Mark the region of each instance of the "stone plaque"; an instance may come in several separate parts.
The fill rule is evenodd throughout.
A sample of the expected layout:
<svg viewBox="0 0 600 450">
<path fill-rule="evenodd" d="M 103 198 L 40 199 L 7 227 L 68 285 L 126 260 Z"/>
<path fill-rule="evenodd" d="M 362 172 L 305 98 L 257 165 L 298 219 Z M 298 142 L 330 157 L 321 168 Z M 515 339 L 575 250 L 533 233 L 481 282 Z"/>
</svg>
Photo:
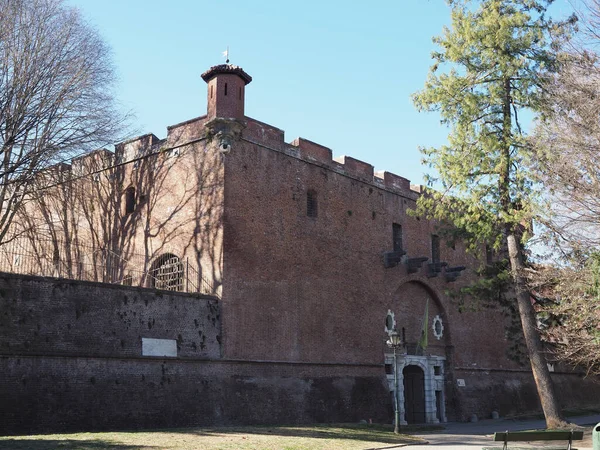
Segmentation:
<svg viewBox="0 0 600 450">
<path fill-rule="evenodd" d="M 142 338 L 142 356 L 158 356 L 177 357 L 177 344 L 176 340 L 170 339 L 162 339 L 146 338 Z"/>
</svg>

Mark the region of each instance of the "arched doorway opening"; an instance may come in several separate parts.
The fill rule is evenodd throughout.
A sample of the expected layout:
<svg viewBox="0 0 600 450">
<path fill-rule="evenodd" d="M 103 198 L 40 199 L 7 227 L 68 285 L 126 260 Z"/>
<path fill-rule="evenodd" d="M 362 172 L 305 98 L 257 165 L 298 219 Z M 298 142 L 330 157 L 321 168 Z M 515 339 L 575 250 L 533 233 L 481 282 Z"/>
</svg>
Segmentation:
<svg viewBox="0 0 600 450">
<path fill-rule="evenodd" d="M 424 372 L 419 366 L 413 365 L 404 366 L 403 373 L 403 378 L 404 396 L 405 402 L 404 406 L 405 412 L 405 419 L 408 424 L 419 424 L 426 423 L 425 394 L 425 376 Z"/>
</svg>

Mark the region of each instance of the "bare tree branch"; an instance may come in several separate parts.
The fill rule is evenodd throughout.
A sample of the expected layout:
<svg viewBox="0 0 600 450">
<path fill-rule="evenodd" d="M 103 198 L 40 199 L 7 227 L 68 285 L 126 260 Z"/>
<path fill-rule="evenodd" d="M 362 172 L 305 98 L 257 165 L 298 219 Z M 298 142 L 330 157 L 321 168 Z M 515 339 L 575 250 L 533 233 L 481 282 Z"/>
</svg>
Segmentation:
<svg viewBox="0 0 600 450">
<path fill-rule="evenodd" d="M 121 139 L 127 117 L 118 113 L 112 98 L 113 71 L 107 48 L 95 31 L 83 22 L 77 10 L 65 6 L 61 0 L 0 0 L 0 243 L 10 238 L 7 233 L 18 209 L 29 199 L 34 180 L 41 170 L 69 159 L 76 154 L 81 154 Z"/>
</svg>

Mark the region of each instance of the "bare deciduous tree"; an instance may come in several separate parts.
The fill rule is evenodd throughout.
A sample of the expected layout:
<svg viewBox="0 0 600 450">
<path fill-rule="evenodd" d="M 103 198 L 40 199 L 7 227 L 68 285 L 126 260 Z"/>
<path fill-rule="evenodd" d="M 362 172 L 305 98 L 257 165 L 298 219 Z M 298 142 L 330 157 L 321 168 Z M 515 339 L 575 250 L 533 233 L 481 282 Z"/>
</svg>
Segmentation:
<svg viewBox="0 0 600 450">
<path fill-rule="evenodd" d="M 534 139 L 538 153 L 538 172 L 550 195 L 551 207 L 547 210 L 552 213 L 545 218 L 545 224 L 551 232 L 552 244 L 562 250 L 561 255 L 567 255 L 575 250 L 600 246 L 600 160 L 598 156 L 600 148 L 600 67 L 598 57 L 590 52 L 583 52 L 564 55 L 562 69 L 551 81 L 546 88 L 548 94 L 545 120 L 539 122 L 536 128 Z"/>
<path fill-rule="evenodd" d="M 538 316 L 542 332 L 555 360 L 566 363 L 568 366 L 581 368 L 588 374 L 600 375 L 600 329 L 598 325 L 600 318 L 600 255 L 596 253 L 589 256 L 580 264 L 574 264 L 567 267 L 539 267 L 531 272 L 530 287 L 537 297 L 540 306 Z"/>
<path fill-rule="evenodd" d="M 556 264 L 532 270 L 529 279 L 532 290 L 550 301 L 541 303 L 548 320 L 543 330 L 548 341 L 553 343 L 555 356 L 558 360 L 583 368 L 589 373 L 600 374 L 600 329 L 597 324 L 600 317 L 600 157 L 600 56 L 594 51 L 600 43 L 600 0 L 587 0 L 574 3 L 579 12 L 582 36 L 562 59 L 561 69 L 546 85 L 545 115 L 536 125 L 533 141 L 537 150 L 536 167 L 540 182 L 547 188 L 549 207 L 540 220 L 546 232 L 542 234 L 550 254 L 560 259 Z"/>
<path fill-rule="evenodd" d="M 61 0 L 0 0 L 0 244 L 10 238 L 9 230 L 16 212 L 27 200 L 37 174 L 42 170 L 57 163 L 120 139 L 119 134 L 123 131 L 126 118 L 118 112 L 114 105 L 111 89 L 113 82 L 113 71 L 107 48 L 96 31 L 84 22 L 76 9 L 66 7 Z"/>
</svg>

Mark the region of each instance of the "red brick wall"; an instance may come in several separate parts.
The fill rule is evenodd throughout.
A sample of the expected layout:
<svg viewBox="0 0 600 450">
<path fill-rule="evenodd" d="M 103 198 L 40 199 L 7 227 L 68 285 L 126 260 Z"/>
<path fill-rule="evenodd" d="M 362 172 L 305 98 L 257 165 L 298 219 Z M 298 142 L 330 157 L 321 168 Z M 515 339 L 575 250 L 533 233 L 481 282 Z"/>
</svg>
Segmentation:
<svg viewBox="0 0 600 450">
<path fill-rule="evenodd" d="M 193 295 L 127 287 L 123 286 L 2 274 L 0 282 L 0 354 L 22 357 L 40 355 L 127 358 L 142 358 L 142 338 L 169 339 L 177 341 L 178 356 L 182 358 L 203 359 L 220 359 L 221 322 L 219 302 L 214 299 Z"/>
<path fill-rule="evenodd" d="M 416 274 L 408 274 L 404 264 L 384 269 L 382 253 L 392 250 L 392 223 L 402 224 L 404 245 L 408 257 L 431 256 L 431 234 L 435 232 L 435 224 L 409 216 L 406 211 L 414 205 L 415 193 L 389 190 L 353 177 L 355 161 L 345 175 L 332 169 L 340 166 L 307 162 L 285 153 L 242 141 L 225 158 L 224 272 L 225 276 L 224 303 L 225 313 L 225 354 L 231 357 L 257 359 L 381 363 L 384 351 L 384 320 L 388 308 L 395 313 L 399 328 L 405 328 L 408 342 L 417 343 L 426 301 L 429 297 L 429 320 L 440 314 L 445 326 L 445 337 L 439 341 L 430 333 L 431 352 L 443 355 L 446 346 L 453 345 L 457 348 L 456 357 L 460 363 L 512 367 L 503 355 L 506 345 L 502 320 L 497 312 L 481 312 L 479 321 L 458 313 L 444 292 L 454 286 L 441 275 L 428 279 L 426 263 Z M 454 250 L 442 242 L 441 258 L 452 266 L 465 265 L 469 267 L 455 284 L 463 284 L 472 278 L 476 260 L 465 255 L 464 248 L 459 242 Z M 308 190 L 316 190 L 318 199 L 318 218 L 307 217 L 306 194 Z"/>
<path fill-rule="evenodd" d="M 220 359 L 220 309 L 217 301 L 189 295 L 91 283 L 1 274 L 0 282 L 0 434 L 28 433 L 53 431 L 221 425 L 323 422 L 355 422 L 371 418 L 377 422 L 389 421 L 391 407 L 389 395 L 378 365 L 337 365 L 253 363 Z M 141 356 L 141 337 L 177 340 L 178 356 L 173 358 Z"/>
</svg>

